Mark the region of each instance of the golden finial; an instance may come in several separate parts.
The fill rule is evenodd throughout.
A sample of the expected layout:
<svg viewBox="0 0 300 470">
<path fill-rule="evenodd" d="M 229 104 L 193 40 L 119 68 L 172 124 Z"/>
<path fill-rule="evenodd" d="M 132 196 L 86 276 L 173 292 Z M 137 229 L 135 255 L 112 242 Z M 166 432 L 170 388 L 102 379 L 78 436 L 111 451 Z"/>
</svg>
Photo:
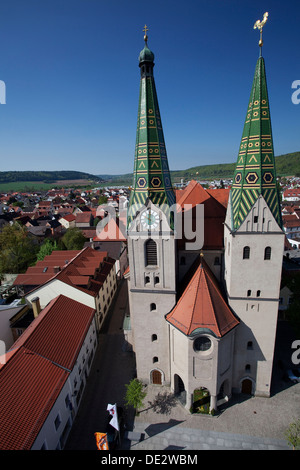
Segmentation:
<svg viewBox="0 0 300 470">
<path fill-rule="evenodd" d="M 148 29 L 146 25 L 145 25 L 143 29 L 144 33 L 144 38 L 146 45 L 147 43 L 148 38 L 147 33 Z"/>
<path fill-rule="evenodd" d="M 268 12 L 265 12 L 263 16 L 263 21 L 257 20 L 254 25 L 254 29 L 259 29 L 260 33 L 259 47 L 260 46 L 261 48 L 263 44 L 262 37 L 262 30 L 268 18 Z"/>
</svg>

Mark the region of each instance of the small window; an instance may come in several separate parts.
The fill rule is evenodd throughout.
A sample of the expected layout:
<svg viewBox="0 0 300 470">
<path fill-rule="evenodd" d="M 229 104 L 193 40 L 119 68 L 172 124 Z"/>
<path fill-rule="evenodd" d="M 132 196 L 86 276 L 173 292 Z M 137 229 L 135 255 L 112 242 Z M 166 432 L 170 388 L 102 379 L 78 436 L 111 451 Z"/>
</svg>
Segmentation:
<svg viewBox="0 0 300 470">
<path fill-rule="evenodd" d="M 159 276 L 155 276 L 154 281 L 155 286 L 157 284 L 159 284 L 160 280 L 159 281 Z"/>
<path fill-rule="evenodd" d="M 245 246 L 243 249 L 243 259 L 249 259 L 250 257 L 250 248 L 249 246 Z"/>
<path fill-rule="evenodd" d="M 55 426 L 55 428 L 57 431 L 61 423 L 61 419 L 59 414 L 58 414 L 55 419 L 54 424 Z"/>
<path fill-rule="evenodd" d="M 252 341 L 248 341 L 247 346 L 247 350 L 252 350 L 253 348 L 253 342 Z"/>
<path fill-rule="evenodd" d="M 152 340 L 152 342 L 157 341 L 157 335 L 155 334 L 153 334 L 151 338 Z"/>
<path fill-rule="evenodd" d="M 258 223 L 258 216 L 254 216 L 254 223 Z"/>
<path fill-rule="evenodd" d="M 251 368 L 250 364 L 246 364 L 245 369 L 245 371 L 250 372 Z"/>
<path fill-rule="evenodd" d="M 145 278 L 145 284 L 149 284 L 150 282 L 150 278 L 151 277 L 147 276 Z"/>
<path fill-rule="evenodd" d="M 211 340 L 207 337 L 202 336 L 197 338 L 196 338 L 194 342 L 194 350 L 197 351 L 206 351 L 210 349 L 212 344 L 211 345 Z"/>
<path fill-rule="evenodd" d="M 158 362 L 158 357 L 153 357 L 153 363 L 154 363 Z"/>
<path fill-rule="evenodd" d="M 250 297 L 251 295 L 251 290 L 248 290 L 247 293 L 247 297 Z"/>
<path fill-rule="evenodd" d="M 257 297 L 260 297 L 261 293 L 261 291 L 259 290 L 257 290 Z"/>
<path fill-rule="evenodd" d="M 264 256 L 264 260 L 270 260 L 271 258 L 271 247 L 266 247 L 265 249 Z"/>
<path fill-rule="evenodd" d="M 152 311 L 156 310 L 156 304 L 155 303 L 151 303 L 150 306 L 150 311 Z"/>
</svg>

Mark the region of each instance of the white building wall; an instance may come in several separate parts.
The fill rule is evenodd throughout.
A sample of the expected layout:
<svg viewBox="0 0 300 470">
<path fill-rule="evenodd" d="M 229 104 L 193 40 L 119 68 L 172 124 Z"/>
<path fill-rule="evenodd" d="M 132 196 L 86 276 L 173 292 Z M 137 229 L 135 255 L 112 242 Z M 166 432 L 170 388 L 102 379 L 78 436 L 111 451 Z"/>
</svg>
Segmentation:
<svg viewBox="0 0 300 470">
<path fill-rule="evenodd" d="M 284 234 L 276 222 L 263 197 L 261 195 L 237 231 L 231 233 L 231 207 L 229 202 L 224 230 L 225 250 L 225 280 L 229 304 L 239 319 L 240 324 L 236 332 L 235 340 L 233 385 L 234 391 L 238 392 L 242 391 L 242 381 L 247 378 L 253 382 L 253 394 L 269 397 L 270 391 L 274 349 L 276 333 L 284 242 Z M 247 245 L 250 249 L 249 259 L 243 259 L 243 250 Z M 266 246 L 271 248 L 271 259 L 264 259 Z"/>
<path fill-rule="evenodd" d="M 98 342 L 97 338 L 95 318 L 91 324 L 81 349 L 78 355 L 76 363 L 69 375 L 58 397 L 46 419 L 31 449 L 32 450 L 59 450 L 63 448 L 66 441 L 79 407 L 85 386 L 87 377 L 90 371 Z M 57 427 L 55 423 L 60 423 Z"/>
<path fill-rule="evenodd" d="M 59 295 L 62 294 L 92 308 L 96 309 L 95 301 L 94 297 L 67 284 L 62 282 L 57 279 L 53 279 L 55 280 L 49 282 L 30 293 L 25 296 L 27 302 L 29 301 L 31 304 L 32 299 L 38 296 L 40 300 L 40 304 L 42 309 L 46 307 L 49 302 Z"/>
</svg>

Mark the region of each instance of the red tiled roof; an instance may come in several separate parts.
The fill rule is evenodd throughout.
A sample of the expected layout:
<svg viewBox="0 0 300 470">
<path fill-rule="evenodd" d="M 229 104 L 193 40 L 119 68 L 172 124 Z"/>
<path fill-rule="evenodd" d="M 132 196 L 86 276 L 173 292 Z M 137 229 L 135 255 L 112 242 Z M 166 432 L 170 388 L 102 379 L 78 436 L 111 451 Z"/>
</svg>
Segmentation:
<svg viewBox="0 0 300 470">
<path fill-rule="evenodd" d="M 288 228 L 299 227 L 300 227 L 300 218 L 299 220 L 296 216 L 293 220 L 284 220 L 284 227 Z"/>
<path fill-rule="evenodd" d="M 0 370 L 0 395 L 1 399 L 0 414 L 1 431 L 0 434 L 0 450 L 30 450 L 46 418 L 54 404 L 64 384 L 68 377 L 69 373 L 52 362 L 38 354 L 24 347 L 20 347 L 11 357 L 8 361 Z"/>
<path fill-rule="evenodd" d="M 61 295 L 51 301 L 48 305 L 30 325 L 15 343 L 7 355 L 7 361 L 0 370 L 0 395 L 1 399 L 0 414 L 1 431 L 0 436 L 0 450 L 30 450 L 42 426 L 57 398 L 74 365 L 87 333 L 88 329 L 95 314 L 95 310 L 62 295 Z"/>
<path fill-rule="evenodd" d="M 76 252 L 77 254 L 71 258 L 67 256 L 68 251 L 61 252 L 57 251 L 48 256 L 46 256 L 39 266 L 40 272 L 38 275 L 34 269 L 34 274 L 27 270 L 25 274 L 17 276 L 14 285 L 25 285 L 34 286 L 33 291 L 40 286 L 54 279 L 57 279 L 86 293 L 93 296 L 97 295 L 102 284 L 115 263 L 115 261 L 107 256 L 107 252 L 95 251 L 91 247 L 87 247 L 82 250 Z M 101 275 L 101 284 L 96 285 L 93 281 L 93 276 L 98 279 Z M 60 265 L 60 271 L 54 274 L 53 268 Z M 44 267 L 48 267 L 47 271 L 43 273 Z M 95 272 L 98 267 L 101 272 Z M 66 264 L 67 259 L 70 258 L 69 262 Z"/>
<path fill-rule="evenodd" d="M 40 355 L 69 370 L 72 370 L 78 354 L 79 349 L 83 342 L 95 313 L 94 309 L 63 295 L 59 295 L 47 305 L 14 344 L 12 348 L 17 348 L 23 346 Z"/>
<path fill-rule="evenodd" d="M 192 278 L 173 310 L 166 317 L 167 321 L 188 336 L 198 329 L 208 329 L 217 337 L 222 337 L 229 331 L 236 326 L 239 322 L 233 314 L 222 296 L 218 283 L 215 277 L 204 260 L 201 257 L 199 265 Z"/>
<path fill-rule="evenodd" d="M 193 208 L 201 203 L 204 207 L 204 242 L 203 249 L 219 249 L 223 248 L 224 224 L 226 214 L 226 210 L 229 192 L 227 189 L 219 189 L 207 191 L 198 183 L 196 181 L 192 180 L 187 187 L 183 190 L 176 192 L 177 204 L 183 208 L 186 205 L 191 205 Z M 194 212 L 192 212 L 192 218 L 194 223 L 196 223 L 196 216 Z M 184 241 L 190 241 L 183 238 L 183 240 L 179 240 L 179 247 Z M 184 236 L 185 231 L 183 226 L 182 232 Z"/>
<path fill-rule="evenodd" d="M 63 216 L 62 218 L 67 221 L 70 222 L 76 220 L 76 217 L 71 213 L 68 214 Z M 66 209 L 62 209 L 60 210 L 64 210 Z"/>
<path fill-rule="evenodd" d="M 76 222 L 81 223 L 89 223 L 92 216 L 92 214 L 89 210 L 89 212 L 83 212 L 76 214 Z"/>
</svg>

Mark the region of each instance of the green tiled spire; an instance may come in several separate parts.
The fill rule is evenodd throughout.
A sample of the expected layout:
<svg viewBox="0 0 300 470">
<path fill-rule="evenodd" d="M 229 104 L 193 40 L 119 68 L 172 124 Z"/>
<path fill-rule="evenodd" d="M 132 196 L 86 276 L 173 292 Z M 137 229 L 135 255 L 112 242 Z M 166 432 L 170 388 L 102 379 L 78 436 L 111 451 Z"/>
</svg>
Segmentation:
<svg viewBox="0 0 300 470">
<path fill-rule="evenodd" d="M 131 192 L 128 213 L 128 228 L 136 214 L 135 208 L 140 205 L 146 205 L 149 200 L 154 204 L 158 206 L 169 216 L 170 208 L 175 202 L 175 196 L 172 186 L 161 120 L 156 90 L 153 73 L 154 61 L 154 55 L 147 46 L 147 37 L 145 34 L 145 46 L 139 56 L 139 66 L 141 70 L 140 90 L 139 99 L 135 154 L 133 184 Z"/>
<path fill-rule="evenodd" d="M 233 181 L 231 192 L 231 197 L 233 222 L 233 229 L 237 230 L 246 217 L 259 196 L 262 195 L 267 203 L 273 215 L 280 227 L 282 226 L 281 217 L 280 202 L 276 182 L 276 176 L 270 113 L 264 59 L 260 56 L 257 62 L 255 72 L 248 108 L 235 171 Z"/>
</svg>

